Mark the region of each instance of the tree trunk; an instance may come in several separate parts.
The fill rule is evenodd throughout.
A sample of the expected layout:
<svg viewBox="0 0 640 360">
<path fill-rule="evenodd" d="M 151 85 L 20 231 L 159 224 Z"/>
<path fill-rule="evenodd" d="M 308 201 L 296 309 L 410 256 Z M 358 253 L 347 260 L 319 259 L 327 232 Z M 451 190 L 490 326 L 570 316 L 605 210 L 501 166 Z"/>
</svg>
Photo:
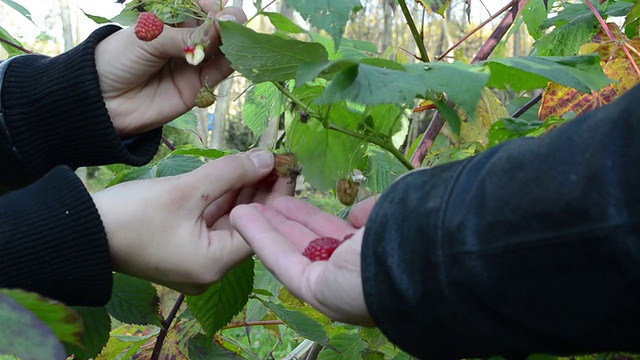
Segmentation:
<svg viewBox="0 0 640 360">
<path fill-rule="evenodd" d="M 393 45 L 393 12 L 387 0 L 381 0 L 383 9 L 384 18 L 383 31 L 382 42 L 380 51 L 384 52 L 389 47 Z"/>
<path fill-rule="evenodd" d="M 59 0 L 60 8 L 60 14 L 62 25 L 64 45 L 64 50 L 67 51 L 71 49 L 74 45 L 72 25 L 71 24 L 70 9 L 69 0 Z"/>
</svg>

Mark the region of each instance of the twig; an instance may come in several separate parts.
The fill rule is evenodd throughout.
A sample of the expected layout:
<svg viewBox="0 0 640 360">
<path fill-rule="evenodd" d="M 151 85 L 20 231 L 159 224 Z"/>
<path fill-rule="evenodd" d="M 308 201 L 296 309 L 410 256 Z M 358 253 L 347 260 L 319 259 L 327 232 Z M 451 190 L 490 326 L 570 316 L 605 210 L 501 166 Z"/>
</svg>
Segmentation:
<svg viewBox="0 0 640 360">
<path fill-rule="evenodd" d="M 264 321 L 246 322 L 241 322 L 230 324 L 221 328 L 221 331 L 235 328 L 244 327 L 261 326 L 278 325 L 282 325 L 286 324 L 283 321 L 279 320 L 268 320 Z"/>
<path fill-rule="evenodd" d="M 418 30 L 412 17 L 411 13 L 408 8 L 405 0 L 398 0 L 398 4 L 400 5 L 401 9 L 409 27 L 413 37 L 417 45 L 420 55 L 419 59 L 423 62 L 430 62 L 430 60 L 424 44 L 424 40 L 422 35 Z"/>
<path fill-rule="evenodd" d="M 162 136 L 162 142 L 172 151 L 176 150 L 176 146 L 167 138 L 163 135 Z"/>
<path fill-rule="evenodd" d="M 33 52 L 17 44 L 16 44 L 9 40 L 2 37 L 0 37 L 0 42 L 4 43 L 17 49 L 23 52 L 28 54 L 32 54 Z"/>
<path fill-rule="evenodd" d="M 317 359 L 319 354 L 323 347 L 323 346 L 317 343 L 314 343 L 309 351 L 305 357 L 304 360 L 315 360 Z"/>
<path fill-rule="evenodd" d="M 513 0 L 497 12 L 489 17 L 488 19 L 484 21 L 475 28 L 465 35 L 448 49 L 444 53 L 437 57 L 436 61 L 440 61 L 445 58 L 448 54 L 459 46 L 471 36 L 481 29 L 496 18 L 512 7 L 517 0 Z"/>
<path fill-rule="evenodd" d="M 511 10 L 505 16 L 486 42 L 485 42 L 472 61 L 473 64 L 487 59 L 511 26 L 526 4 L 529 0 L 518 0 L 511 3 Z M 433 118 L 411 158 L 411 164 L 415 167 L 420 167 L 428 152 L 445 123 L 445 121 L 438 111 Z"/>
<path fill-rule="evenodd" d="M 161 324 L 162 326 L 158 335 L 150 360 L 158 360 L 162 349 L 163 343 L 167 335 L 169 329 L 172 323 L 176 316 L 179 309 L 184 301 L 185 297 L 184 294 L 180 294 L 175 303 L 173 307 L 167 317 L 163 320 Z"/>
<path fill-rule="evenodd" d="M 630 53 L 624 41 L 620 42 L 616 41 L 615 37 L 606 23 L 600 14 L 590 0 L 585 0 L 585 1 L 605 31 L 608 37 L 616 44 L 620 44 L 624 52 L 630 61 L 636 73 L 640 76 L 640 70 L 637 64 Z"/>
<path fill-rule="evenodd" d="M 510 116 L 513 118 L 518 118 L 521 116 L 532 107 L 542 99 L 542 93 L 540 93 L 529 101 L 519 109 Z"/>
</svg>

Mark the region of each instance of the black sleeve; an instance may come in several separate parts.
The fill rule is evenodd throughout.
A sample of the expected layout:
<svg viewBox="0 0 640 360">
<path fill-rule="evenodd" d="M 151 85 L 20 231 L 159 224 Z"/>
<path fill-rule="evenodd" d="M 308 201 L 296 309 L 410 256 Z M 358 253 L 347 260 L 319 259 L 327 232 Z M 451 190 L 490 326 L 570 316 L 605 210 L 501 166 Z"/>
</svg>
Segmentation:
<svg viewBox="0 0 640 360">
<path fill-rule="evenodd" d="M 66 165 L 72 168 L 83 166 L 122 163 L 133 165 L 141 165 L 151 160 L 159 145 L 161 129 L 157 129 L 130 139 L 119 139 L 110 119 L 102 97 L 95 61 L 95 48 L 100 41 L 121 28 L 114 26 L 104 26 L 95 31 L 83 42 L 71 50 L 55 57 L 36 55 L 25 55 L 11 59 L 6 65 L 0 85 L 0 154 L 1 166 L 18 163 L 23 166 L 13 166 L 12 171 L 0 171 L 0 185 L 6 189 L 14 189 L 34 181 L 58 165 Z"/>
<path fill-rule="evenodd" d="M 640 295 L 640 87 L 636 87 L 613 104 L 591 112 L 537 139 L 525 138 L 509 142 L 470 159 L 430 169 L 414 171 L 398 180 L 379 200 L 368 221 L 364 239 L 361 263 L 366 304 L 375 322 L 393 342 L 417 357 L 437 360 L 496 355 L 517 358 L 533 353 L 573 354 L 601 351 L 639 351 Z"/>
<path fill-rule="evenodd" d="M 98 212 L 91 198 L 81 181 L 70 168 L 61 166 L 56 168 L 34 184 L 0 197 L 0 287 L 9 288 L 18 288 L 35 292 L 61 301 L 69 305 L 103 305 L 109 300 L 112 286 L 112 268 L 107 238 Z"/>
</svg>

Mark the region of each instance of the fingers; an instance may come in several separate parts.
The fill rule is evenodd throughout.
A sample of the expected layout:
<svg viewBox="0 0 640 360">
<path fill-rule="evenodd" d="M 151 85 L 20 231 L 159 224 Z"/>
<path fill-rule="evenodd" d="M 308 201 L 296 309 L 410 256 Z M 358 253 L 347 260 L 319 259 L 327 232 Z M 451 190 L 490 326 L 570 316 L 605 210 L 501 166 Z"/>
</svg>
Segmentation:
<svg viewBox="0 0 640 360">
<path fill-rule="evenodd" d="M 369 216 L 375 205 L 378 198 L 378 196 L 371 196 L 353 206 L 349 214 L 349 216 L 351 223 L 354 227 L 359 228 L 365 226 Z"/>
<path fill-rule="evenodd" d="M 186 174 L 183 178 L 185 188 L 193 193 L 194 209 L 201 212 L 217 200 L 226 194 L 231 191 L 250 186 L 256 183 L 272 171 L 274 161 L 273 154 L 264 150 L 254 150 L 243 154 L 226 156 L 208 163 L 192 173 Z"/>
<path fill-rule="evenodd" d="M 278 230 L 271 222 L 286 221 L 283 217 L 265 206 L 257 204 L 237 206 L 231 213 L 230 219 L 232 224 L 260 258 L 268 269 L 274 273 L 294 294 L 300 295 L 301 280 L 306 269 L 310 263 L 308 259 L 301 255 L 301 250 Z"/>
<path fill-rule="evenodd" d="M 321 236 L 329 236 L 341 239 L 345 236 L 354 232 L 353 227 L 343 220 L 336 216 L 325 212 L 318 208 L 304 201 L 290 197 L 282 197 L 275 200 L 272 204 L 273 208 L 284 214 L 288 218 L 305 226 L 316 233 Z"/>
</svg>

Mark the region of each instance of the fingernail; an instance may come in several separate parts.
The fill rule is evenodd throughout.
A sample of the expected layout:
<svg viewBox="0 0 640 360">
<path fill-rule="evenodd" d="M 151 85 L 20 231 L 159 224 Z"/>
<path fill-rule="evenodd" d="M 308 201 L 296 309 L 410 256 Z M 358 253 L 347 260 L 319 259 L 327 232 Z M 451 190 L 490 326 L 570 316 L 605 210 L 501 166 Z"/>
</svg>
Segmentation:
<svg viewBox="0 0 640 360">
<path fill-rule="evenodd" d="M 251 160 L 259 170 L 262 170 L 270 168 L 274 160 L 273 155 L 269 152 L 262 150 L 254 151 L 248 154 Z"/>
<path fill-rule="evenodd" d="M 217 17 L 218 20 L 221 21 L 227 21 L 238 22 L 235 16 L 233 15 L 228 14 L 224 14 Z"/>
</svg>

